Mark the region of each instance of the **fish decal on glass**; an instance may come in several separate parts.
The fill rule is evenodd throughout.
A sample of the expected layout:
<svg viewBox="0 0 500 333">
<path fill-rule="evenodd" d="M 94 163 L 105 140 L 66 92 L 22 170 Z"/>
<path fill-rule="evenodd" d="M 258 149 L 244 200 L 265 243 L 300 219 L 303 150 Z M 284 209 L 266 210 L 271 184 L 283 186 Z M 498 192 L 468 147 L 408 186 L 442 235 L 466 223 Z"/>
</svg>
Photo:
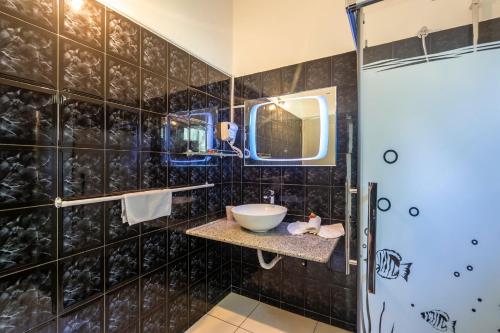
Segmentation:
<svg viewBox="0 0 500 333">
<path fill-rule="evenodd" d="M 402 259 L 401 255 L 395 251 L 387 249 L 383 249 L 376 252 L 376 271 L 379 276 L 383 278 L 390 279 L 395 279 L 401 277 L 406 281 L 408 281 L 408 277 L 412 263 L 401 263 Z"/>
<path fill-rule="evenodd" d="M 432 311 L 421 312 L 421 317 L 435 329 L 442 332 L 450 331 L 451 332 L 455 332 L 456 321 L 451 321 L 449 316 L 446 312 L 439 310 L 430 310 Z"/>
</svg>

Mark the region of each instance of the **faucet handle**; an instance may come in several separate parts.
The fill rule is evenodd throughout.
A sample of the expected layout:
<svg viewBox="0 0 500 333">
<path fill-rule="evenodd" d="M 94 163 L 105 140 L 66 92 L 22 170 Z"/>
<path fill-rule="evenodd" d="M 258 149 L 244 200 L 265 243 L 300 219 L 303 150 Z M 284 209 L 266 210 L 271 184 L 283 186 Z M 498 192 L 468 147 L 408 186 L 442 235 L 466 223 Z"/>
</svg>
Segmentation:
<svg viewBox="0 0 500 333">
<path fill-rule="evenodd" d="M 265 197 L 269 196 L 273 196 L 275 193 L 276 192 L 272 189 L 269 189 L 265 190 Z"/>
</svg>

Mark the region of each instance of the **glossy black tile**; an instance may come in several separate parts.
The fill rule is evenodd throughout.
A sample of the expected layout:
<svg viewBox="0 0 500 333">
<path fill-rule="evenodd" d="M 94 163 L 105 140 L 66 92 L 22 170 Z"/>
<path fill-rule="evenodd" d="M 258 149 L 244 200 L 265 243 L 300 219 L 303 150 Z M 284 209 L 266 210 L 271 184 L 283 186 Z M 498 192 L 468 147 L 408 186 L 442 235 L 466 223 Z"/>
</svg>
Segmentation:
<svg viewBox="0 0 500 333">
<path fill-rule="evenodd" d="M 189 89 L 189 108 L 191 111 L 203 109 L 207 106 L 207 95 L 202 92 L 197 90 L 191 89 Z"/>
<path fill-rule="evenodd" d="M 142 108 L 147 110 L 156 112 L 161 113 L 166 113 L 166 100 L 167 78 L 157 75 L 143 69 L 142 74 Z"/>
<path fill-rule="evenodd" d="M 104 301 L 102 296 L 96 300 L 82 306 L 61 316 L 59 320 L 59 333 L 87 332 L 100 333 L 104 332 Z M 56 331 L 49 331 L 52 333 Z"/>
<path fill-rule="evenodd" d="M 260 73 L 255 73 L 257 74 L 248 75 L 242 78 L 242 97 L 245 99 L 256 99 L 260 97 L 261 97 L 262 85 L 262 77 Z"/>
<path fill-rule="evenodd" d="M 345 200 L 344 187 L 334 187 L 331 191 L 331 218 L 335 219 L 342 220 L 345 218 Z"/>
<path fill-rule="evenodd" d="M 305 180 L 305 168 L 301 167 L 283 167 L 282 170 L 283 183 L 288 184 L 304 184 Z"/>
<path fill-rule="evenodd" d="M 162 268 L 151 273 L 141 278 L 141 294 L 142 300 L 141 307 L 143 315 L 151 312 L 159 308 L 161 308 L 165 305 L 167 292 L 166 285 L 166 269 Z"/>
<path fill-rule="evenodd" d="M 187 289 L 189 282 L 189 264 L 188 257 L 186 256 L 182 258 L 168 264 L 168 295 L 169 299 L 170 299 Z"/>
<path fill-rule="evenodd" d="M 188 325 L 188 297 L 187 292 L 185 292 L 170 300 L 169 299 L 168 310 L 168 333 L 179 333 L 183 332 L 187 329 Z"/>
<path fill-rule="evenodd" d="M 281 73 L 279 69 L 268 71 L 262 73 L 262 96 L 265 97 L 278 96 L 281 92 Z"/>
<path fill-rule="evenodd" d="M 189 180 L 190 185 L 196 185 L 203 184 L 205 183 L 207 178 L 206 173 L 206 167 L 204 166 L 190 166 L 189 168 L 189 172 L 190 182 Z"/>
<path fill-rule="evenodd" d="M 218 184 L 213 187 L 207 189 L 207 212 L 208 214 L 215 213 L 219 212 L 222 209 L 221 204 L 221 186 Z"/>
<path fill-rule="evenodd" d="M 206 274 L 206 249 L 202 248 L 196 252 L 189 254 L 189 283 L 193 283 L 203 278 Z"/>
<path fill-rule="evenodd" d="M 463 47 L 472 45 L 473 34 L 472 31 L 472 25 L 467 25 L 449 29 L 443 30 L 431 33 L 429 37 L 430 41 L 430 53 L 437 53 L 451 50 Z"/>
<path fill-rule="evenodd" d="M 0 180 L 0 208 L 10 208 L 31 205 L 51 203 L 55 196 L 55 189 L 56 181 L 54 172 L 56 167 L 56 161 L 54 149 L 38 148 L 33 149 L 27 148 L 15 148 L 10 146 L 8 147 L 0 147 Z"/>
<path fill-rule="evenodd" d="M 142 111 L 141 116 L 141 149 L 147 151 L 166 151 L 166 134 L 167 128 L 166 124 L 167 118 L 164 116 L 154 113 Z"/>
<path fill-rule="evenodd" d="M 357 55 L 355 51 L 336 55 L 332 57 L 332 86 L 355 86 L 357 83 Z"/>
<path fill-rule="evenodd" d="M 189 77 L 189 71 L 190 63 L 189 59 L 190 57 L 188 53 L 184 51 L 179 48 L 169 44 L 168 54 L 169 52 L 168 60 L 168 64 L 169 68 L 168 73 L 169 78 L 172 78 L 187 84 Z"/>
<path fill-rule="evenodd" d="M 107 295 L 106 304 L 106 332 L 138 332 L 139 328 L 139 287 L 137 280 Z"/>
<path fill-rule="evenodd" d="M 331 317 L 335 318 L 351 323 L 356 323 L 356 292 L 355 290 L 332 286 L 331 289 Z"/>
<path fill-rule="evenodd" d="M 107 9 L 107 24 L 106 22 L 107 29 L 106 35 L 107 39 L 107 52 L 113 55 L 136 65 L 139 65 L 140 53 L 140 29 L 138 25 L 114 11 Z"/>
<path fill-rule="evenodd" d="M 189 105 L 188 88 L 185 84 L 177 82 L 172 80 L 168 80 L 168 113 L 174 113 L 181 112 L 189 110 Z"/>
<path fill-rule="evenodd" d="M 206 208 L 207 210 L 206 201 L 206 189 L 197 189 L 191 191 L 190 206 L 190 218 L 197 218 L 201 216 L 206 215 Z"/>
<path fill-rule="evenodd" d="M 166 264 L 167 260 L 166 252 L 167 250 L 167 236 L 165 231 L 159 231 L 151 233 L 142 236 L 142 272 L 148 272 L 165 264 Z"/>
<path fill-rule="evenodd" d="M 221 83 L 221 99 L 224 101 L 229 102 L 231 97 L 231 81 L 230 79 L 226 77 Z"/>
<path fill-rule="evenodd" d="M 105 219 L 106 231 L 105 235 L 106 243 L 116 242 L 117 241 L 139 235 L 139 224 L 129 226 L 131 225 L 122 222 L 121 211 L 121 201 L 114 201 L 105 203 Z"/>
<path fill-rule="evenodd" d="M 260 291 L 261 295 L 278 300 L 280 299 L 281 295 L 281 262 L 269 270 L 262 270 L 261 281 L 261 287 Z"/>
<path fill-rule="evenodd" d="M 141 152 L 141 189 L 146 189 L 163 188 L 167 187 L 167 165 L 168 163 L 166 154 L 153 152 Z"/>
<path fill-rule="evenodd" d="M 9 211 L 3 212 L 0 218 L 0 225 L 2 225 L 2 236 L 0 239 L 0 274 L 30 265 L 43 263 L 56 257 L 56 220 L 55 209 L 51 207 L 40 207 L 36 208 Z"/>
<path fill-rule="evenodd" d="M 56 87 L 57 66 L 56 62 L 57 56 L 57 36 L 47 31 L 25 23 L 4 14 L 0 14 L 0 43 L 3 51 L 0 55 L 0 75 L 17 78 L 25 81 L 42 84 L 43 86 Z M 32 8 L 32 4 L 26 4 L 25 8 Z"/>
<path fill-rule="evenodd" d="M 206 281 L 207 280 L 203 279 L 191 287 L 189 291 L 189 308 L 190 326 L 201 316 L 207 311 L 207 301 L 206 303 L 207 291 Z"/>
<path fill-rule="evenodd" d="M 264 183 L 278 183 L 278 185 L 281 181 L 281 168 L 279 167 L 261 167 L 261 182 Z"/>
<path fill-rule="evenodd" d="M 107 163 L 106 161 L 107 169 L 106 173 L 107 177 L 106 193 L 122 192 L 134 190 L 138 190 L 138 182 L 139 178 L 138 167 L 138 152 L 134 151 L 106 151 Z"/>
<path fill-rule="evenodd" d="M 88 299 L 99 294 L 103 291 L 103 284 L 104 280 L 103 275 L 103 249 L 98 249 L 64 259 L 58 262 L 59 268 L 59 281 L 60 295 L 62 299 L 60 306 L 61 309 L 67 309 Z"/>
<path fill-rule="evenodd" d="M 59 66 L 61 90 L 93 96 L 99 98 L 104 98 L 104 54 L 100 52 L 65 38 L 60 38 L 60 59 Z"/>
<path fill-rule="evenodd" d="M 221 167 L 219 166 L 208 166 L 206 167 L 207 173 L 207 182 L 210 183 L 220 183 L 222 174 L 221 173 Z"/>
<path fill-rule="evenodd" d="M 170 215 L 169 220 L 170 225 L 172 225 L 188 220 L 189 214 L 189 205 L 188 201 L 189 199 L 188 192 L 179 192 L 173 193 L 172 204 L 172 210 Z"/>
<path fill-rule="evenodd" d="M 199 90 L 206 91 L 207 87 L 207 64 L 200 60 L 194 57 L 190 57 L 190 81 L 189 79 L 190 86 Z"/>
<path fill-rule="evenodd" d="M 387 44 L 383 44 L 369 47 L 365 47 L 363 51 L 363 63 L 364 65 L 383 60 L 391 59 L 392 57 L 392 43 L 385 43 Z"/>
<path fill-rule="evenodd" d="M 322 218 L 330 218 L 330 188 L 325 186 L 306 186 L 306 201 L 305 203 L 306 207 L 305 212 L 307 216 L 311 213 L 314 213 Z"/>
<path fill-rule="evenodd" d="M 104 224 L 104 205 L 100 203 L 95 204 L 82 205 L 67 207 L 60 209 L 60 239 L 60 252 L 62 256 L 70 255 L 75 253 L 94 248 L 103 244 Z"/>
<path fill-rule="evenodd" d="M 160 74 L 165 76 L 167 73 L 167 69 L 168 43 L 161 38 L 145 29 L 141 28 L 142 47 L 141 49 L 142 51 L 141 66 L 155 73 Z"/>
<path fill-rule="evenodd" d="M 60 0 L 60 33 L 69 38 L 76 40 L 89 46 L 102 51 L 104 48 L 104 40 L 105 34 L 104 30 L 105 14 L 105 6 L 94 0 L 87 0 L 82 2 L 80 8 L 75 8 L 72 0 Z"/>
<path fill-rule="evenodd" d="M 187 228 L 187 222 L 168 227 L 168 261 L 171 262 L 184 256 L 188 254 L 189 248 L 189 239 L 185 232 Z"/>
<path fill-rule="evenodd" d="M 53 318 L 56 314 L 56 272 L 55 265 L 48 264 L 37 268 L 25 271 L 5 277 L 0 279 L 0 318 L 2 318 L 2 327 L 6 328 L 5 332 L 23 332 Z"/>
<path fill-rule="evenodd" d="M 411 38 L 407 38 L 399 41 L 393 42 L 393 57 L 399 59 L 403 59 L 415 57 L 424 55 L 422 44 L 422 40 L 416 36 Z M 426 47 L 430 47 L 428 46 L 429 40 L 426 40 Z"/>
<path fill-rule="evenodd" d="M 20 19 L 24 20 L 41 27 L 55 32 L 57 28 L 56 20 L 57 16 L 57 0 L 43 0 L 32 3 L 24 0 L 13 0 L 11 1 L 7 1 L 0 3 L 0 10 Z"/>
<path fill-rule="evenodd" d="M 304 215 L 304 208 L 305 210 L 304 204 L 305 188 L 302 186 L 298 186 L 284 185 L 282 188 L 282 204 L 288 208 L 288 214 Z"/>
<path fill-rule="evenodd" d="M 305 67 L 303 63 L 295 65 L 292 65 L 281 68 L 281 75 L 282 83 L 281 87 L 282 89 L 281 93 L 283 94 L 294 93 L 302 91 L 305 89 Z"/>
<path fill-rule="evenodd" d="M 243 204 L 245 204 L 260 203 L 261 199 L 260 190 L 260 185 L 257 183 L 242 183 L 242 200 Z"/>
<path fill-rule="evenodd" d="M 207 306 L 213 307 L 216 304 L 224 297 L 224 284 L 222 278 L 222 270 L 218 270 L 207 277 Z"/>
<path fill-rule="evenodd" d="M 15 144 L 54 145 L 55 143 L 57 108 L 54 92 L 48 90 L 34 89 L 20 84 L 12 85 L 6 81 L 1 81 L 0 86 L 0 115 L 1 119 L 0 134 L 0 143 Z"/>
<path fill-rule="evenodd" d="M 162 333 L 166 332 L 166 310 L 162 307 L 151 313 L 142 317 L 142 332 L 155 333 Z"/>
<path fill-rule="evenodd" d="M 106 86 L 107 96 L 107 100 L 110 101 L 135 107 L 139 107 L 140 95 L 140 75 L 139 67 L 133 65 L 109 56 L 107 58 L 107 82 Z"/>
<path fill-rule="evenodd" d="M 331 68 L 332 66 L 331 57 L 327 57 L 325 58 L 319 59 L 308 62 L 305 65 L 305 84 L 306 90 L 316 89 L 321 88 L 329 87 L 332 85 Z"/>
<path fill-rule="evenodd" d="M 61 153 L 62 193 L 65 198 L 70 198 L 94 196 L 103 194 L 103 187 L 104 183 L 103 179 L 104 165 L 104 152 L 102 151 L 83 149 L 62 149 Z"/>
<path fill-rule="evenodd" d="M 116 286 L 135 277 L 139 274 L 139 238 L 135 237 L 134 239 L 129 239 L 106 247 L 106 287 L 109 288 Z"/>
<path fill-rule="evenodd" d="M 500 18 L 495 19 L 487 20 L 479 22 L 479 30 L 478 43 L 480 44 L 489 42 L 500 41 Z"/>
<path fill-rule="evenodd" d="M 207 93 L 218 98 L 222 97 L 221 92 L 222 94 L 222 86 L 221 82 L 225 79 L 224 74 L 213 68 L 209 66 L 208 65 L 207 76 Z"/>
<path fill-rule="evenodd" d="M 61 144 L 65 146 L 91 148 L 104 148 L 104 104 L 99 101 L 72 96 L 67 96 L 61 106 L 60 126 L 61 130 Z"/>
<path fill-rule="evenodd" d="M 328 316 L 330 315 L 330 299 L 329 286 L 316 283 L 312 281 L 307 280 L 305 284 L 305 308 L 320 314 Z"/>
<path fill-rule="evenodd" d="M 296 276 L 284 275 L 282 279 L 282 299 L 285 303 L 299 307 L 304 309 L 304 301 L 305 297 L 304 292 L 304 279 L 300 276 Z"/>
</svg>

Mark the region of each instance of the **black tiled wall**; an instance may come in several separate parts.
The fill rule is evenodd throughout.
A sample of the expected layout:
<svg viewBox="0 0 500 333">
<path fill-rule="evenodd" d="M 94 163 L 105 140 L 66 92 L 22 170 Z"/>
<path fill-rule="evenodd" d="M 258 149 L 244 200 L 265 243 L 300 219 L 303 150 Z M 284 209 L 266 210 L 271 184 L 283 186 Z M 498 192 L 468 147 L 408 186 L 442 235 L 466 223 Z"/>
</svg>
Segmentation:
<svg viewBox="0 0 500 333">
<path fill-rule="evenodd" d="M 187 112 L 210 102 L 210 106 L 227 106 L 229 101 L 229 77 L 142 27 L 93 0 L 84 0 L 81 10 L 74 10 L 69 0 L 12 1 L 0 3 L 0 184 L 0 332 L 182 332 L 230 290 L 230 247 L 185 236 L 185 229 L 219 217 L 222 210 L 222 161 L 218 158 L 192 160 L 183 155 L 171 155 L 166 143 L 166 114 L 176 112 Z M 54 198 L 75 199 L 139 190 L 204 183 L 208 181 L 217 184 L 214 188 L 175 193 L 172 217 L 132 226 L 122 224 L 120 201 L 55 209 L 53 205 Z"/>
<path fill-rule="evenodd" d="M 321 216 L 323 223 L 344 223 L 345 209 L 344 186 L 346 174 L 347 132 L 347 117 L 351 117 L 356 124 L 357 108 L 356 54 L 351 52 L 245 76 L 235 79 L 235 105 L 242 104 L 245 100 L 279 95 L 333 86 L 337 86 L 337 165 L 333 167 L 268 167 L 242 166 L 241 160 L 237 159 L 223 161 L 223 174 L 233 178 L 232 205 L 263 202 L 263 194 L 268 189 L 274 189 L 276 203 L 286 206 L 288 210 L 287 222 L 304 221 L 307 215 L 312 211 Z M 285 309 L 328 323 L 354 330 L 356 319 L 356 266 L 351 266 L 351 275 L 345 276 L 345 258 L 343 239 L 337 247 L 329 263 L 325 265 L 287 257 L 270 270 L 260 268 L 255 250 L 232 246 L 232 290 Z M 357 251 L 356 238 L 356 222 L 352 223 L 351 258 L 355 260 Z M 241 124 L 243 117 L 241 108 L 236 108 L 236 120 Z M 356 186 L 357 174 L 355 167 L 352 173 L 353 186 Z M 353 154 L 353 165 L 356 166 L 356 150 Z M 354 204 L 353 213 L 358 208 Z M 355 127 L 354 141 L 357 136 Z"/>
</svg>

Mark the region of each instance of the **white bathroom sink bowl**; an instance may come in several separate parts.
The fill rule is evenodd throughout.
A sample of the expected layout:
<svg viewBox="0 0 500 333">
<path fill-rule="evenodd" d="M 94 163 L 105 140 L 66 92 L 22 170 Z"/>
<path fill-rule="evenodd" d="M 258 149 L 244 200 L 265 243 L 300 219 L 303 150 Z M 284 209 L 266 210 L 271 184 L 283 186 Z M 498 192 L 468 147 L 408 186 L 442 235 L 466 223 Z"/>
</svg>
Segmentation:
<svg viewBox="0 0 500 333">
<path fill-rule="evenodd" d="M 263 204 L 248 204 L 237 206 L 232 208 L 233 215 L 237 223 L 244 228 L 248 229 L 255 232 L 265 232 L 279 225 L 284 218 L 287 212 L 287 208 L 279 205 Z"/>
</svg>

